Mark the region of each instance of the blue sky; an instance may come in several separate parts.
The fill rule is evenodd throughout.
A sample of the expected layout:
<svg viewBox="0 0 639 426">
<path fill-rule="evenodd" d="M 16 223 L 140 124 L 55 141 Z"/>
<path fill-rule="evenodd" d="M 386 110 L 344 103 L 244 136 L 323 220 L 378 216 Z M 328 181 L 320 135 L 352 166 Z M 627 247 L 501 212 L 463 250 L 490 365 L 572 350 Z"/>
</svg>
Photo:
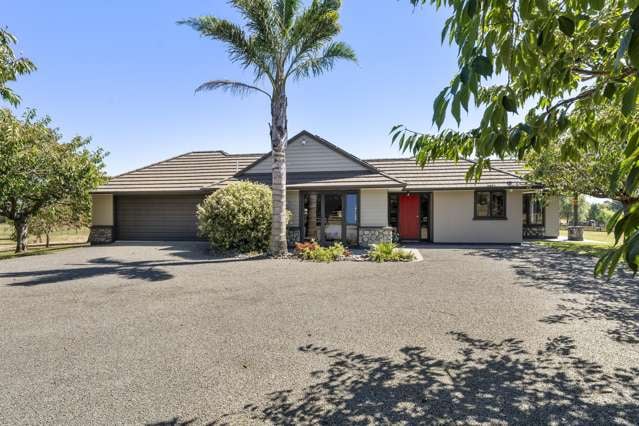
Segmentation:
<svg viewBox="0 0 639 426">
<path fill-rule="evenodd" d="M 22 107 L 36 107 L 40 113 L 50 115 L 67 139 L 77 134 L 93 137 L 93 144 L 108 150 L 107 172 L 113 175 L 189 151 L 222 149 L 232 153 L 264 152 L 269 149 L 268 125 L 269 107 L 267 99 L 261 96 L 238 98 L 221 91 L 194 95 L 193 89 L 203 81 L 218 78 L 251 80 L 251 76 L 229 61 L 222 43 L 202 38 L 192 29 L 174 24 L 179 19 L 207 14 L 239 20 L 233 10 L 222 0 L 96 0 L 88 1 L 70 0 L 50 1 L 22 0 L 3 5 L 2 24 L 19 37 L 18 51 L 33 60 L 39 68 L 36 73 L 22 78 L 12 86 L 23 98 Z M 343 32 L 340 39 L 349 43 L 358 55 L 360 64 L 340 63 L 330 74 L 289 85 L 289 129 L 291 136 L 303 129 L 320 135 L 358 156 L 369 158 L 401 155 L 391 144 L 387 133 L 393 125 L 401 123 L 417 129 L 431 130 L 432 101 L 456 70 L 456 48 L 440 45 L 440 33 L 445 15 L 428 8 L 413 10 L 408 0 L 345 0 L 342 13 Z M 471 126 L 477 117 L 471 117 L 463 126 Z"/>
</svg>

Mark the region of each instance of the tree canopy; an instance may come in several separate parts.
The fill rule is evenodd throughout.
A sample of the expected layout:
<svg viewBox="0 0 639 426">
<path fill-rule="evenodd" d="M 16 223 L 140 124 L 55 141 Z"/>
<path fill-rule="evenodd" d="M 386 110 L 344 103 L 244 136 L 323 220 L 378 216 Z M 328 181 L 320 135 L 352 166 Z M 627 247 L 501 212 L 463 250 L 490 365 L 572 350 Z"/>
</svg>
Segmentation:
<svg viewBox="0 0 639 426">
<path fill-rule="evenodd" d="M 421 163 L 440 158 L 456 159 L 473 155 L 479 160 L 469 171 L 469 176 L 479 177 L 493 156 L 524 159 L 528 152 L 541 152 L 559 140 L 564 158 L 578 158 L 578 151 L 595 151 L 602 140 L 616 140 L 625 148 L 616 176 L 621 178 L 628 194 L 636 194 L 639 183 L 639 122 L 636 106 L 639 89 L 639 0 L 410 0 L 414 5 L 428 4 L 451 11 L 442 31 L 442 40 L 458 47 L 458 71 L 434 101 L 433 123 L 440 129 L 436 136 L 397 126 L 392 130 L 393 138 L 402 148 L 413 152 Z M 621 245 L 606 255 L 598 265 L 597 273 L 613 272 L 621 256 L 634 271 L 639 270 L 639 203 L 633 203 L 613 218 L 610 225 Z M 462 132 L 442 128 L 446 115 L 450 113 L 459 124 L 462 120 L 462 110 L 468 110 L 472 105 L 484 111 L 481 123 L 477 128 Z M 615 119 L 606 119 L 609 108 L 616 110 Z"/>
<path fill-rule="evenodd" d="M 34 110 L 27 111 L 22 119 L 15 118 L 9 110 L 3 109 L 0 113 L 0 214 L 14 222 L 17 240 L 17 251 L 26 250 L 26 243 L 29 221 L 44 209 L 57 205 L 74 206 L 78 215 L 90 207 L 90 191 L 104 181 L 103 150 L 90 151 L 87 146 L 90 140 L 86 138 L 74 137 L 69 143 L 62 143 L 60 133 L 50 126 L 51 122 L 49 118 L 38 118 Z"/>
<path fill-rule="evenodd" d="M 17 56 L 14 51 L 13 48 L 17 41 L 16 37 L 3 28 L 0 28 L 0 98 L 15 106 L 19 104 L 21 98 L 6 84 L 16 80 L 17 76 L 30 73 L 36 69 L 35 65 L 27 58 Z"/>
<path fill-rule="evenodd" d="M 545 149 L 538 151 L 533 150 L 525 156 L 526 165 L 531 171 L 528 177 L 532 180 L 543 184 L 550 191 L 563 195 L 584 194 L 598 198 L 608 198 L 618 201 L 627 206 L 638 200 L 637 195 L 628 193 L 619 170 L 624 158 L 625 141 L 603 138 L 595 145 L 586 145 L 568 155 L 562 150 L 569 146 L 577 145 L 572 141 L 566 141 L 565 138 L 580 137 L 567 133 L 550 142 Z"/>
</svg>

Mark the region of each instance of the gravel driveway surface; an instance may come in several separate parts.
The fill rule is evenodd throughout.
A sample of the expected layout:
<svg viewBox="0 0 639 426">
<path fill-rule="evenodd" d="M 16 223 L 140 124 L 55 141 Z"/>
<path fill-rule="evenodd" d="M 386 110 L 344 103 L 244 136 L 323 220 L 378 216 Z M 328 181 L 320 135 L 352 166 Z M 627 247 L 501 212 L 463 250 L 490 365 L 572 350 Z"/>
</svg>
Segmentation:
<svg viewBox="0 0 639 426">
<path fill-rule="evenodd" d="M 328 265 L 285 260 L 215 260 L 207 255 L 205 246 L 194 243 L 124 244 L 76 249 L 53 254 L 0 261 L 0 424 L 143 424 L 170 425 L 275 423 L 279 424 L 556 423 L 560 424 L 616 423 L 629 424 L 639 422 L 639 284 L 625 275 L 608 282 L 592 279 L 593 260 L 530 245 L 518 247 L 423 247 L 424 262 L 405 264 L 336 263 Z"/>
</svg>

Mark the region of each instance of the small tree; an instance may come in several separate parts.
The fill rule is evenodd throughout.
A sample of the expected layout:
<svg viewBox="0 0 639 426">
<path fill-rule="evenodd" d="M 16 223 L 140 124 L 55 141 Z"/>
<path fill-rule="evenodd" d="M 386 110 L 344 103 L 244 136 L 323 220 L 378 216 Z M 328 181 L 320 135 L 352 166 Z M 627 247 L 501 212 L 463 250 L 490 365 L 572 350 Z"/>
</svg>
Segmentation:
<svg viewBox="0 0 639 426">
<path fill-rule="evenodd" d="M 29 222 L 29 234 L 41 240 L 44 236 L 46 248 L 50 246 L 50 234 L 61 229 L 74 229 L 78 230 L 82 228 L 90 225 L 91 216 L 90 203 L 84 202 L 87 200 L 65 200 L 40 210 Z"/>
<path fill-rule="evenodd" d="M 561 202 L 560 213 L 560 217 L 565 218 L 568 225 L 574 222 L 575 218 L 574 211 L 574 195 L 564 196 L 560 198 Z M 584 222 L 587 218 L 586 213 L 590 209 L 589 204 L 583 196 L 579 196 L 578 207 L 578 211 L 577 222 Z"/>
<path fill-rule="evenodd" d="M 539 151 L 532 151 L 525 157 L 528 167 L 532 169 L 531 178 L 542 183 L 548 188 L 564 195 L 583 194 L 598 198 L 608 198 L 619 202 L 626 208 L 639 200 L 639 194 L 635 191 L 628 191 L 623 176 L 622 169 L 624 161 L 624 151 L 628 141 L 603 137 L 595 138 L 590 133 L 574 127 L 571 131 L 548 142 L 546 149 Z M 596 117 L 586 117 L 576 113 L 571 115 L 571 120 L 578 121 L 596 120 L 601 126 L 610 121 L 618 121 L 623 120 L 622 115 L 610 109 L 600 108 Z M 590 142 L 583 142 L 579 148 L 575 148 L 576 140 L 586 140 Z"/>
<path fill-rule="evenodd" d="M 602 203 L 594 203 L 590 205 L 587 217 L 589 221 L 590 220 L 595 221 L 598 225 L 607 223 L 614 214 L 615 212 L 609 208 L 606 204 Z"/>
<path fill-rule="evenodd" d="M 30 220 L 44 209 L 63 202 L 73 205 L 86 205 L 90 203 L 90 191 L 104 181 L 103 151 L 99 149 L 95 153 L 86 148 L 90 140 L 75 136 L 69 143 L 60 143 L 61 136 L 56 130 L 51 128 L 49 118 L 37 119 L 35 111 L 30 110 L 25 113 L 23 120 L 16 119 L 9 110 L 0 110 L 0 214 L 11 220 L 15 226 L 16 244 L 16 253 L 27 250 L 28 229 Z"/>
<path fill-rule="evenodd" d="M 238 182 L 217 191 L 205 199 L 200 205 L 197 212 L 200 235 L 208 239 L 213 249 L 221 251 L 237 250 L 241 252 L 264 251 L 268 249 L 271 226 L 272 209 L 273 209 L 271 189 L 265 185 L 248 182 Z"/>
</svg>

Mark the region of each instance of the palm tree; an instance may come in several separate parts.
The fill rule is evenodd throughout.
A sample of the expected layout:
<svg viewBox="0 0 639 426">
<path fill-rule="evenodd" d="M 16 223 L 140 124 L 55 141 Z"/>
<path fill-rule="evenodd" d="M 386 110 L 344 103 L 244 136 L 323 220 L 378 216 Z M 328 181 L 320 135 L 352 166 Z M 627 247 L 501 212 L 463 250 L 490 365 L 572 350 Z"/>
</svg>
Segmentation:
<svg viewBox="0 0 639 426">
<path fill-rule="evenodd" d="M 313 0 L 307 8 L 302 8 L 302 0 L 231 0 L 230 4 L 238 10 L 246 21 L 244 27 L 209 15 L 178 22 L 191 26 L 203 36 L 226 43 L 231 61 L 239 63 L 244 69 L 251 69 L 255 75 L 254 81 L 250 83 L 227 80 L 213 80 L 200 85 L 195 91 L 222 89 L 238 95 L 243 95 L 253 92 L 264 94 L 270 99 L 271 113 L 270 134 L 273 164 L 272 169 L 273 212 L 271 239 L 271 255 L 278 256 L 287 253 L 286 226 L 287 217 L 286 206 L 286 163 L 285 152 L 288 140 L 287 105 L 286 86 L 289 79 L 298 80 L 319 75 L 330 70 L 338 60 L 356 61 L 356 54 L 346 43 L 334 41 L 341 29 L 338 22 L 341 0 Z M 267 88 L 260 87 L 262 82 Z"/>
</svg>

